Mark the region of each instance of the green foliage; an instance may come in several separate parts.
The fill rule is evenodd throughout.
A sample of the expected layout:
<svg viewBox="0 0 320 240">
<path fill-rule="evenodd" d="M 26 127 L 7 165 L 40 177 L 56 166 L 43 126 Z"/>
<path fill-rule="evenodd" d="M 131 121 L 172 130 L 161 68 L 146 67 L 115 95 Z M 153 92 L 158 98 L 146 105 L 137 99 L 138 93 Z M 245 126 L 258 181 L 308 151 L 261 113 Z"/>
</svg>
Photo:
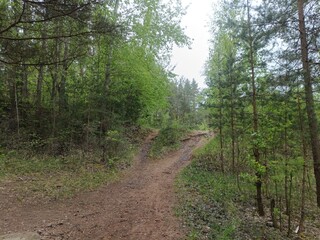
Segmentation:
<svg viewBox="0 0 320 240">
<path fill-rule="evenodd" d="M 141 143 L 141 139 L 144 139 L 145 131 L 135 128 L 130 128 L 122 129 L 120 128 L 116 130 L 109 130 L 106 134 L 105 138 L 101 138 L 100 144 L 104 144 L 106 148 L 98 148 L 90 145 L 84 146 L 85 149 L 72 149 L 66 154 L 53 156 L 42 152 L 36 153 L 29 150 L 2 150 L 0 157 L 0 182 L 4 181 L 8 179 L 13 182 L 19 182 L 16 189 L 22 198 L 31 198 L 35 196 L 41 197 L 56 198 L 72 196 L 75 192 L 90 190 L 98 187 L 107 182 L 115 180 L 118 176 L 121 170 L 129 167 L 136 150 L 136 146 Z M 101 161 L 103 151 L 107 160 L 107 164 Z M 30 144 L 38 146 L 38 140 L 36 139 Z"/>
<path fill-rule="evenodd" d="M 170 89 L 171 93 L 169 99 L 169 114 L 171 118 L 183 125 L 190 128 L 194 129 L 198 127 L 203 124 L 206 114 L 203 107 L 200 106 L 201 100 L 201 94 L 198 88 L 198 86 L 194 79 L 191 81 L 182 77 L 178 80 L 173 81 L 170 85 Z"/>
<path fill-rule="evenodd" d="M 180 143 L 182 139 L 188 132 L 186 128 L 179 125 L 175 123 L 172 124 L 164 128 L 160 129 L 159 133 L 152 145 L 150 150 L 149 157 L 153 158 L 155 157 L 159 157 L 164 154 L 171 150 L 176 149 L 180 146 Z"/>
<path fill-rule="evenodd" d="M 284 235 L 277 230 L 266 226 L 264 221 L 257 220 L 256 214 L 252 208 L 252 200 L 255 190 L 248 180 L 243 178 L 241 180 L 241 192 L 237 185 L 237 176 L 230 173 L 223 173 L 213 167 L 216 160 L 209 160 L 208 156 L 214 155 L 217 147 L 217 142 L 214 138 L 205 146 L 196 152 L 193 162 L 181 172 L 176 182 L 176 187 L 179 198 L 179 204 L 177 208 L 177 214 L 181 217 L 188 228 L 189 233 L 188 239 L 246 239 L 266 239 L 270 240 L 277 239 L 287 239 Z"/>
<path fill-rule="evenodd" d="M 239 220 L 236 216 L 237 212 L 234 202 L 238 197 L 237 189 L 234 183 L 234 177 L 225 175 L 217 172 L 208 172 L 206 169 L 200 168 L 196 161 L 195 161 L 181 173 L 177 182 L 177 187 L 179 195 L 180 203 L 178 214 L 182 217 L 189 228 L 190 232 L 188 239 L 234 239 L 235 231 L 239 225 Z"/>
<path fill-rule="evenodd" d="M 87 151 L 93 148 L 102 148 L 111 143 L 111 149 L 115 149 L 116 142 L 109 139 L 108 132 L 123 126 L 133 126 L 143 123 L 152 125 L 162 112 L 165 117 L 167 112 L 170 80 L 172 75 L 168 69 L 167 64 L 173 44 L 181 45 L 189 45 L 189 39 L 183 32 L 180 21 L 185 12 L 180 2 L 176 0 L 167 5 L 158 1 L 108 1 L 102 5 L 92 1 L 73 0 L 66 3 L 59 2 L 38 4 L 32 2 L 0 1 L 0 55 L 1 63 L 0 74 L 6 81 L 0 81 L 0 116 L 1 144 L 8 148 L 27 149 L 41 153 L 56 155 L 66 154 L 74 148 L 85 146 Z"/>
<path fill-rule="evenodd" d="M 71 0 L 67 3 L 59 1 L 38 3 L 30 1 L 0 1 L 0 93 L 0 145 L 3 152 L 0 156 L 0 181 L 8 177 L 13 181 L 22 179 L 21 190 L 27 198 L 36 195 L 53 198 L 68 196 L 80 191 L 94 188 L 117 177 L 119 169 L 127 168 L 130 164 L 135 148 L 144 138 L 139 125 L 159 126 L 169 122 L 168 112 L 171 74 L 166 63 L 170 61 L 171 50 L 174 43 L 180 46 L 189 45 L 189 39 L 184 33 L 180 23 L 184 13 L 180 1 L 175 0 L 168 4 L 163 4 L 159 1 L 108 1 L 101 4 L 95 1 Z M 161 152 L 178 145 L 182 130 L 177 130 L 172 133 L 168 130 L 157 143 Z"/>
<path fill-rule="evenodd" d="M 220 165 L 218 157 L 219 153 L 219 145 L 218 138 L 214 137 L 216 138 L 211 139 L 205 146 L 196 150 L 194 156 L 195 161 L 193 165 L 198 166 L 200 167 L 198 168 L 205 169 L 210 172 L 211 171 L 215 171 L 219 169 L 220 169 Z"/>
<path fill-rule="evenodd" d="M 122 164 L 124 168 L 127 165 L 131 165 L 126 160 L 130 159 L 131 154 L 135 147 L 134 146 L 134 145 L 130 142 L 135 140 L 134 139 L 130 139 L 126 136 L 124 132 L 117 130 L 109 130 L 106 134 L 105 139 L 104 137 L 104 142 L 100 143 L 104 145 L 104 152 L 106 160 L 108 167 L 114 168 Z M 128 132 L 131 130 L 127 130 Z"/>
<path fill-rule="evenodd" d="M 98 155 L 88 155 L 81 152 L 75 153 L 66 157 L 53 157 L 42 155 L 27 156 L 15 151 L 8 152 L 0 156 L 0 182 L 8 178 L 12 181 L 18 181 L 19 184 L 17 189 L 22 198 L 26 197 L 28 198 L 36 196 L 40 197 L 57 198 L 71 196 L 77 192 L 82 191 L 91 190 L 96 188 L 107 182 L 115 180 L 118 176 L 119 170 L 131 163 L 133 149 L 131 152 L 121 158 L 116 160 L 108 169 L 105 165 L 100 163 Z"/>
<path fill-rule="evenodd" d="M 143 118 L 146 116 L 155 114 L 158 111 L 163 109 L 167 106 L 168 86 L 168 78 L 163 68 L 158 64 L 153 56 L 146 53 L 144 49 L 138 46 L 133 43 L 121 45 L 123 46 L 114 52 L 114 79 L 110 85 L 110 96 L 107 97 L 110 99 L 110 104 L 114 107 L 114 111 L 126 121 L 136 122 L 139 118 Z"/>
<path fill-rule="evenodd" d="M 318 108 L 319 104 L 315 100 L 315 107 L 305 99 L 311 99 L 312 90 L 307 98 L 303 97 L 303 92 L 312 88 L 304 86 L 303 80 L 307 77 L 298 69 L 302 69 L 300 47 L 296 44 L 301 38 L 298 22 L 293 20 L 293 16 L 297 16 L 297 2 L 289 6 L 283 1 L 240 1 L 227 0 L 221 2 L 212 21 L 212 38 L 211 49 L 206 66 L 206 81 L 208 86 L 206 104 L 209 110 L 210 121 L 209 125 L 217 132 L 217 140 L 211 143 L 212 150 L 205 153 L 198 161 L 198 165 L 210 171 L 222 171 L 227 173 L 231 172 L 237 176 L 239 189 L 252 193 L 248 186 L 242 186 L 242 181 L 257 188 L 257 201 L 260 215 L 263 215 L 262 208 L 268 209 L 270 202 L 263 199 L 274 199 L 279 212 L 278 219 L 285 213 L 290 215 L 288 225 L 303 218 L 297 214 L 302 209 L 313 208 L 313 203 L 301 197 L 301 192 L 305 192 L 308 199 L 314 197 L 314 179 L 311 175 L 312 170 L 311 159 L 315 161 L 315 149 L 319 149 L 314 140 L 317 136 L 312 134 L 317 129 L 308 129 L 307 118 L 316 126 L 313 114 L 306 114 L 308 108 L 309 113 Z M 304 11 L 306 26 L 311 26 L 313 21 L 319 21 L 318 17 L 312 17 L 319 9 L 318 1 L 312 1 L 307 2 L 299 1 L 301 7 L 309 10 Z M 306 28 L 309 45 L 302 48 L 308 51 L 311 60 L 317 63 L 319 55 L 313 53 L 313 38 L 319 35 L 311 28 Z M 310 74 L 314 85 L 317 80 L 318 71 L 310 67 Z M 304 171 L 306 172 L 306 179 L 302 180 Z M 287 21 L 288 25 L 279 24 Z M 309 70 L 304 68 L 305 73 Z M 290 225 L 289 230 L 294 228 Z"/>
</svg>

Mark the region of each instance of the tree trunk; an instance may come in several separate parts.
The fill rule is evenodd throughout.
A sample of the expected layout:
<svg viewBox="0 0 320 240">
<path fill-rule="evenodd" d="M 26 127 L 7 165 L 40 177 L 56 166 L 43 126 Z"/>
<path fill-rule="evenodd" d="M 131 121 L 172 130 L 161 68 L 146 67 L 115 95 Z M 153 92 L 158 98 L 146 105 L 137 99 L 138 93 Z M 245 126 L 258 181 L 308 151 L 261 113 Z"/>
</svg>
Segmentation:
<svg viewBox="0 0 320 240">
<path fill-rule="evenodd" d="M 59 39 L 56 39 L 55 44 L 55 55 L 56 63 L 53 67 L 51 75 L 52 75 L 52 87 L 51 92 L 52 112 L 52 137 L 54 138 L 56 134 L 56 127 L 57 113 L 56 108 L 57 102 L 56 104 L 57 98 L 57 88 L 58 84 L 59 70 L 60 54 L 61 51 Z M 59 31 L 59 25 L 56 26 L 57 32 Z"/>
<path fill-rule="evenodd" d="M 247 9 L 249 40 L 249 57 L 251 74 L 252 96 L 253 118 L 253 131 L 256 136 L 258 133 L 258 115 L 257 106 L 256 93 L 255 72 L 255 62 L 254 58 L 253 39 L 251 29 L 251 22 L 250 11 L 249 0 L 247 0 Z M 258 213 L 260 216 L 264 216 L 264 209 L 262 195 L 262 178 L 261 173 L 257 171 L 256 174 L 256 184 L 255 182 L 257 195 L 256 197 L 257 201 Z M 260 154 L 259 149 L 256 143 L 254 143 L 253 148 L 253 152 L 256 164 L 260 164 Z"/>
<path fill-rule="evenodd" d="M 17 91 L 17 87 L 16 78 L 14 81 L 14 90 L 15 106 L 16 114 L 16 118 L 17 134 L 19 138 L 20 136 L 20 123 L 19 108 L 18 96 Z"/>
<path fill-rule="evenodd" d="M 302 184 L 301 189 L 301 203 L 300 212 L 299 231 L 297 232 L 302 233 L 304 230 L 305 210 L 305 205 L 306 185 L 306 180 L 307 160 L 307 148 L 305 139 L 305 135 L 304 124 L 302 114 L 300 99 L 300 97 L 298 97 L 298 105 L 299 119 L 300 135 L 302 143 L 303 161 L 304 159 L 303 168 Z"/>
<path fill-rule="evenodd" d="M 109 47 L 106 58 L 105 72 L 104 91 L 104 97 L 102 105 L 102 109 L 103 115 L 101 123 L 101 132 L 100 136 L 102 137 L 103 141 L 102 147 L 103 151 L 103 155 L 102 158 L 104 162 L 105 160 L 105 153 L 107 148 L 106 143 L 106 134 L 108 126 L 107 125 L 109 122 L 107 114 L 107 99 L 109 91 L 109 87 L 111 82 L 111 71 L 113 59 L 114 45 L 115 42 L 113 37 L 109 38 Z M 118 13 L 119 4 L 120 0 L 115 0 L 113 12 L 113 21 L 115 25 L 117 23 Z"/>
<path fill-rule="evenodd" d="M 68 58 L 69 54 L 69 43 L 67 39 L 64 39 L 64 47 L 63 45 L 64 51 L 64 61 L 62 67 L 60 82 L 59 87 L 59 112 L 62 113 L 67 107 L 66 86 L 67 77 L 68 67 L 69 67 L 68 64 L 69 63 L 66 59 Z"/>
<path fill-rule="evenodd" d="M 292 210 L 291 206 L 292 198 L 293 178 L 293 174 L 294 173 L 290 172 L 290 177 L 289 175 L 290 182 L 289 187 L 288 198 L 289 196 L 288 203 L 288 227 L 287 236 L 290 237 L 291 233 L 291 226 Z"/>
<path fill-rule="evenodd" d="M 276 208 L 275 201 L 274 199 L 271 199 L 270 206 L 271 217 L 274 228 L 278 228 L 278 224 L 275 212 L 275 206 Z"/>
<path fill-rule="evenodd" d="M 114 39 L 115 38 L 111 37 L 108 54 L 107 57 L 107 62 L 105 68 L 105 87 L 104 85 L 105 91 L 105 97 L 107 97 L 108 92 L 110 83 L 111 81 L 111 67 L 113 59 L 114 40 Z M 115 3 L 113 11 L 113 16 L 114 20 L 113 20 L 115 24 L 117 23 L 118 13 L 119 4 L 120 0 L 115 0 Z M 104 108 L 106 107 L 105 103 L 104 105 Z M 106 102 L 106 101 L 107 100 L 103 101 Z M 107 110 L 106 109 L 102 109 L 105 110 Z"/>
<path fill-rule="evenodd" d="M 43 82 L 44 66 L 42 65 L 41 64 L 38 70 L 37 86 L 36 89 L 36 95 L 35 100 L 36 110 L 38 113 L 40 109 L 42 104 L 42 86 Z"/>
<path fill-rule="evenodd" d="M 27 66 L 23 66 L 21 67 L 22 73 L 21 72 L 22 82 L 22 101 L 25 102 L 27 101 L 29 95 L 28 86 L 28 68 Z"/>
<path fill-rule="evenodd" d="M 42 65 L 40 65 L 38 71 L 38 75 L 36 88 L 35 103 L 35 129 L 40 133 L 42 132 L 42 128 L 41 130 L 42 124 L 42 89 L 44 74 L 44 66 Z"/>
<path fill-rule="evenodd" d="M 223 129 L 222 108 L 223 100 L 221 92 L 221 86 L 219 89 L 219 97 L 220 101 L 219 112 L 219 132 L 220 150 L 220 159 L 221 171 L 224 172 L 224 155 L 223 138 Z"/>
<path fill-rule="evenodd" d="M 18 96 L 17 81 L 17 77 L 16 73 L 18 69 L 14 66 L 12 70 L 8 72 L 9 85 L 9 89 L 10 109 L 10 116 L 9 127 L 10 131 L 15 132 L 17 132 L 18 137 L 20 133 L 20 124 L 19 107 Z"/>
<path fill-rule="evenodd" d="M 285 166 L 285 170 L 284 168 L 285 174 L 284 184 L 285 192 L 285 208 L 286 206 L 285 214 L 288 215 L 289 215 L 289 204 L 289 196 L 288 179 L 289 175 L 288 174 L 289 163 L 288 148 L 288 138 L 287 127 L 285 127 L 284 132 L 284 148 Z M 285 110 L 285 124 L 287 124 L 287 110 Z"/>
<path fill-rule="evenodd" d="M 310 134 L 313 159 L 314 167 L 314 173 L 316 181 L 316 186 L 317 204 L 320 208 L 320 150 L 318 132 L 318 123 L 315 111 L 312 83 L 310 67 L 309 62 L 308 51 L 307 34 L 305 26 L 304 11 L 304 0 L 298 0 L 298 5 L 299 27 L 300 34 L 301 54 L 301 58 L 303 67 L 304 85 L 305 89 L 306 105 Z"/>
<path fill-rule="evenodd" d="M 234 103 L 235 87 L 236 89 L 234 82 L 233 84 L 233 81 L 231 85 L 231 111 L 230 115 L 231 125 L 231 129 L 232 153 L 232 172 L 235 173 L 235 116 Z M 232 75 L 231 77 L 230 76 L 231 80 L 232 81 Z"/>
</svg>

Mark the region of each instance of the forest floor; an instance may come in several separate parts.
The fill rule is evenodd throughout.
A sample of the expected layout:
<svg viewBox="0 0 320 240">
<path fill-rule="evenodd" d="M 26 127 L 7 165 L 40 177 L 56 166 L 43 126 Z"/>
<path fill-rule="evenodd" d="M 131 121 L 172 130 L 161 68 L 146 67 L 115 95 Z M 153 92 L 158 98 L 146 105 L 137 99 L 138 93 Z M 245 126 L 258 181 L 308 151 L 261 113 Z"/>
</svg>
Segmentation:
<svg viewBox="0 0 320 240">
<path fill-rule="evenodd" d="M 176 216 L 173 207 L 177 199 L 175 194 L 174 185 L 175 178 L 181 169 L 189 163 L 193 150 L 203 145 L 206 141 L 203 132 L 194 132 L 189 137 L 183 140 L 180 148 L 167 154 L 163 157 L 155 160 L 148 159 L 147 154 L 156 133 L 149 135 L 135 159 L 132 167 L 125 172 L 120 180 L 106 185 L 94 191 L 80 193 L 70 198 L 57 200 L 46 200 L 39 198 L 35 200 L 21 200 L 11 191 L 12 183 L 1 183 L 0 204 L 1 215 L 0 219 L 0 239 L 19 239 L 15 233 L 23 233 L 31 239 L 135 239 L 144 240 L 170 239 L 175 240 L 185 238 L 186 230 Z M 5 238 L 1 234 L 7 234 Z"/>
</svg>

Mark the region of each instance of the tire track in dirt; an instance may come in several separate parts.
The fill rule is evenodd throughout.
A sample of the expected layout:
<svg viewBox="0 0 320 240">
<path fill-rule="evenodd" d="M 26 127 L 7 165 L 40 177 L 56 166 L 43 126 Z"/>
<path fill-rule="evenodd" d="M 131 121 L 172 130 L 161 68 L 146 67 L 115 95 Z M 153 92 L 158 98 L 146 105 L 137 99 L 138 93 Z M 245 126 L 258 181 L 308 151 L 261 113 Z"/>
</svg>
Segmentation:
<svg viewBox="0 0 320 240">
<path fill-rule="evenodd" d="M 174 215 L 173 208 L 176 199 L 173 186 L 175 177 L 180 170 L 189 163 L 193 150 L 204 144 L 206 140 L 199 131 L 182 142 L 182 146 L 179 150 L 172 152 L 159 160 L 150 160 L 146 158 L 152 140 L 155 134 L 149 136 L 134 162 L 134 166 L 126 173 L 122 180 L 105 186 L 95 191 L 80 194 L 70 199 L 38 205 L 21 205 L 4 211 L 0 219 L 0 233 L 29 231 L 38 233 L 42 239 L 93 239 L 116 240 L 120 239 L 137 240 L 156 240 L 165 239 L 172 240 L 183 239 L 185 233 L 179 221 Z"/>
</svg>

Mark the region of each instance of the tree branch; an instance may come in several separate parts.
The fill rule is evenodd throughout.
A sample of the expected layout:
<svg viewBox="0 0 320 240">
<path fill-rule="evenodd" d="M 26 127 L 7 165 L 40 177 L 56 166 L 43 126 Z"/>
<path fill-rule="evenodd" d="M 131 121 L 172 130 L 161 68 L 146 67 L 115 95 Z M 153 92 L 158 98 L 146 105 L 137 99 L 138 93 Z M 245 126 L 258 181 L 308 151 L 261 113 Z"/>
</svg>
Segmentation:
<svg viewBox="0 0 320 240">
<path fill-rule="evenodd" d="M 40 61 L 36 63 L 27 63 L 19 61 L 14 62 L 10 62 L 2 59 L 0 57 L 0 63 L 2 63 L 6 65 L 11 65 L 28 66 L 37 66 L 41 65 L 44 66 L 48 66 L 57 65 L 55 64 L 61 65 L 67 62 L 71 61 L 71 62 L 76 60 L 77 59 L 87 55 L 87 53 L 83 53 L 70 57 L 66 58 L 59 61 L 46 62 L 42 62 Z"/>
<path fill-rule="evenodd" d="M 17 20 L 13 23 L 9 25 L 9 26 L 2 30 L 0 30 L 0 34 L 4 33 L 4 32 L 8 31 L 15 26 L 20 23 L 21 23 L 22 18 L 25 12 L 26 7 L 26 3 L 24 0 L 23 3 L 22 11 Z"/>
<path fill-rule="evenodd" d="M 19 22 L 22 23 L 32 24 L 35 23 L 41 23 L 45 22 L 50 21 L 57 18 L 68 16 L 86 7 L 90 5 L 91 4 L 90 2 L 85 4 L 84 4 L 76 8 L 71 10 L 71 11 L 57 15 L 45 18 L 46 19 L 37 20 L 21 21 Z M 28 1 L 26 2 L 30 2 L 34 3 L 34 1 Z"/>
<path fill-rule="evenodd" d="M 40 40 L 47 40 L 63 38 L 69 38 L 83 36 L 89 35 L 98 34 L 112 33 L 115 29 L 111 28 L 106 31 L 88 31 L 71 34 L 65 35 L 57 35 L 41 37 L 24 37 L 20 38 L 12 37 L 1 36 L 0 34 L 0 39 L 4 40 L 15 41 L 21 41 Z"/>
</svg>

